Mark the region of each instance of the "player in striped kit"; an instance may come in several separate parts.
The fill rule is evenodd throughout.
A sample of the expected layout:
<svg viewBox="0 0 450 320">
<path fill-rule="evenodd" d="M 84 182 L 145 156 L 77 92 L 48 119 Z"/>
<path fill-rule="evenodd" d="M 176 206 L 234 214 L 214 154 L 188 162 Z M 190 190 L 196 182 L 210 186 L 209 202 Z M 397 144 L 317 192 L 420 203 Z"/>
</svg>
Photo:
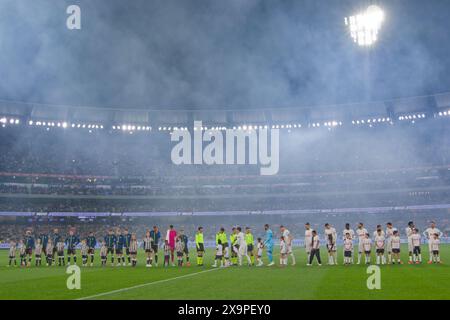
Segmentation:
<svg viewBox="0 0 450 320">
<path fill-rule="evenodd" d="M 89 248 L 85 239 L 84 238 L 81 242 L 81 246 L 80 251 L 82 259 L 82 266 L 85 267 L 87 266 L 88 258 L 88 254 Z"/>
<path fill-rule="evenodd" d="M 384 265 L 386 263 L 385 250 L 385 238 L 384 233 L 380 225 L 380 227 L 377 231 L 376 235 L 374 238 L 375 242 L 376 254 L 376 264 L 379 265 L 380 263 Z"/>
<path fill-rule="evenodd" d="M 421 236 L 419 232 L 419 229 L 415 228 L 413 229 L 413 233 L 411 236 L 411 240 L 413 248 L 413 262 L 417 264 L 419 264 L 422 262 L 421 249 Z"/>
<path fill-rule="evenodd" d="M 177 257 L 177 263 L 178 267 L 182 267 L 183 265 L 184 248 L 184 244 L 180 236 L 177 236 L 175 245 L 175 249 Z"/>
<path fill-rule="evenodd" d="M 12 264 L 12 262 L 14 262 L 14 266 L 17 266 L 16 255 L 16 243 L 13 239 L 11 242 L 10 240 L 9 257 L 9 262 L 8 266 L 11 266 Z"/>
<path fill-rule="evenodd" d="M 233 227 L 230 235 L 231 251 L 231 265 L 237 265 L 238 261 L 237 260 L 239 246 L 237 242 L 237 232 L 236 227 Z"/>
<path fill-rule="evenodd" d="M 389 239 L 390 245 L 390 249 L 391 247 L 393 257 L 392 264 L 396 264 L 395 263 L 396 260 L 398 264 L 402 264 L 402 262 L 400 258 L 400 252 L 401 242 L 398 230 L 394 230 L 393 233 L 393 234 Z"/>
<path fill-rule="evenodd" d="M 358 227 L 356 230 L 356 235 L 357 233 L 359 243 L 358 244 L 358 257 L 357 264 L 360 264 L 361 260 L 361 257 L 364 251 L 364 248 L 363 241 L 366 237 L 366 234 L 368 234 L 368 232 L 366 228 L 364 228 L 364 224 L 360 222 L 358 225 Z"/>
<path fill-rule="evenodd" d="M 325 226 L 325 234 L 327 241 L 328 260 L 328 264 L 331 265 L 337 265 L 337 256 L 336 252 L 337 248 L 336 246 L 337 234 L 336 229 L 333 227 L 328 223 L 326 223 Z"/>
<path fill-rule="evenodd" d="M 108 250 L 107 246 L 105 241 L 103 241 L 100 249 L 100 253 L 101 265 L 102 267 L 106 266 Z"/>
<path fill-rule="evenodd" d="M 21 241 L 20 239 L 18 247 L 19 251 L 20 261 L 20 266 L 26 266 L 26 248 L 24 243 L 22 239 Z"/>
<path fill-rule="evenodd" d="M 164 262 L 163 266 L 166 267 L 168 267 L 170 262 L 171 248 L 167 239 L 166 241 L 165 239 L 163 248 L 164 258 Z"/>
<path fill-rule="evenodd" d="M 392 262 L 392 255 L 391 238 L 397 229 L 392 226 L 394 225 L 390 222 L 389 221 L 386 225 L 385 238 L 386 236 L 386 248 L 388 259 L 388 263 L 391 264 Z"/>
<path fill-rule="evenodd" d="M 41 266 L 41 262 L 43 249 L 41 241 L 42 240 L 38 238 L 36 241 L 35 250 L 35 266 Z"/>
<path fill-rule="evenodd" d="M 153 239 L 151 238 L 149 230 L 148 232 L 147 230 L 146 235 L 143 240 L 143 245 L 146 257 L 146 267 L 152 267 L 152 257 L 153 253 L 152 244 Z"/>
<path fill-rule="evenodd" d="M 426 229 L 423 233 L 424 237 L 426 238 L 428 242 L 429 254 L 429 259 L 428 264 L 434 263 L 433 262 L 433 255 L 432 244 L 434 237 L 434 235 L 437 235 L 439 239 L 442 235 L 442 233 L 437 227 L 436 229 L 436 224 L 433 220 L 432 222 L 431 220 L 430 227 Z"/>
<path fill-rule="evenodd" d="M 292 266 L 295 266 L 296 262 L 295 257 L 293 251 L 293 238 L 289 230 L 282 225 L 280 226 L 280 230 L 285 240 L 287 247 L 287 255 L 291 255 L 290 256 L 292 260 Z M 305 234 L 306 236 L 306 231 Z"/>
<path fill-rule="evenodd" d="M 138 244 L 136 236 L 136 234 L 132 233 L 134 234 L 131 234 L 129 245 L 129 250 L 131 258 L 131 263 L 132 267 L 136 267 L 137 263 L 137 258 Z"/>
<path fill-rule="evenodd" d="M 59 239 L 59 241 L 56 246 L 57 249 L 58 263 L 59 266 L 64 266 L 65 264 L 64 247 L 65 246 L 63 240 L 61 236 Z"/>
<path fill-rule="evenodd" d="M 344 263 L 345 265 L 349 265 L 352 263 L 353 263 L 352 257 L 353 251 L 353 242 L 352 237 L 350 233 L 346 233 L 344 241 Z"/>
<path fill-rule="evenodd" d="M 45 251 L 46 259 L 46 266 L 52 266 L 53 264 L 53 257 L 54 247 L 53 242 L 50 237 L 48 240 L 47 246 Z"/>
<path fill-rule="evenodd" d="M 409 259 L 408 263 L 411 264 L 413 263 L 413 249 L 412 236 L 414 232 L 414 228 L 415 228 L 414 224 L 411 220 L 408 224 L 407 228 L 405 230 L 407 236 L 408 244 L 408 251 Z"/>
<path fill-rule="evenodd" d="M 305 224 L 305 233 L 304 244 L 307 257 L 307 263 L 308 263 L 312 245 L 312 232 L 313 230 L 309 222 L 308 222 L 306 223 Z"/>
</svg>

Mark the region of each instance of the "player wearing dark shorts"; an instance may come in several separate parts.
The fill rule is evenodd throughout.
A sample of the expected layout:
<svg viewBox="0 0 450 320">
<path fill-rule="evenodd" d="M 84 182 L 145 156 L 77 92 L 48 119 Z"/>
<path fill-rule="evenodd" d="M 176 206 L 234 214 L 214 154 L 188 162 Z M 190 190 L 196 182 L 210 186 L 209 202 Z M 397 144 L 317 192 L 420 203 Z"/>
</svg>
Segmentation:
<svg viewBox="0 0 450 320">
<path fill-rule="evenodd" d="M 113 267 L 114 263 L 114 251 L 117 241 L 117 239 L 115 235 L 114 234 L 113 230 L 109 230 L 108 235 L 104 237 L 104 241 L 107 249 L 106 255 L 112 254 L 111 255 L 111 264 Z"/>
<path fill-rule="evenodd" d="M 51 237 L 53 245 L 53 251 L 52 258 L 55 262 L 55 256 L 57 253 L 57 243 L 59 243 L 61 239 L 61 237 L 58 231 L 58 229 L 54 229 L 54 232 L 52 236 Z"/>
<path fill-rule="evenodd" d="M 95 237 L 93 232 L 90 232 L 89 235 L 86 240 L 86 243 L 88 247 L 88 256 L 90 256 L 90 266 L 93 266 L 94 259 L 95 253 L 95 248 L 97 244 L 97 241 Z"/>
<path fill-rule="evenodd" d="M 49 238 L 48 234 L 43 233 L 42 232 L 38 238 L 40 239 L 42 246 L 42 251 L 45 255 L 47 251 L 47 249 L 46 251 L 47 247 Z"/>
<path fill-rule="evenodd" d="M 152 267 L 153 258 L 152 260 L 153 251 L 152 246 L 153 240 L 150 235 L 150 233 L 148 230 L 144 239 L 143 238 L 143 243 L 144 249 L 146 256 L 146 267 Z"/>
<path fill-rule="evenodd" d="M 188 242 L 189 242 L 188 238 L 184 233 L 184 229 L 180 230 L 180 239 L 183 244 L 183 252 L 186 258 L 186 265 L 189 266 L 190 266 L 189 255 L 189 251 Z"/>
<path fill-rule="evenodd" d="M 127 257 L 128 265 L 131 265 L 131 256 L 130 247 L 131 239 L 132 235 L 129 232 L 127 228 L 124 229 L 124 234 L 123 234 L 125 241 L 124 239 L 124 243 L 125 253 Z M 125 259 L 124 257 L 123 259 Z"/>
<path fill-rule="evenodd" d="M 66 238 L 65 243 L 67 247 L 67 256 L 68 265 L 70 265 L 71 259 L 72 256 L 75 265 L 77 261 L 76 252 L 76 247 L 80 242 L 79 238 L 76 234 L 75 236 L 73 229 L 69 231 L 69 236 Z"/>
<path fill-rule="evenodd" d="M 31 264 L 33 250 L 35 246 L 35 241 L 33 237 L 32 236 L 30 231 L 27 231 L 26 234 L 24 241 L 25 249 L 25 255 L 29 257 L 28 258 L 27 265 L 30 266 Z"/>
<path fill-rule="evenodd" d="M 204 247 L 204 243 L 203 228 L 201 227 L 199 227 L 197 232 L 195 238 L 197 253 L 197 265 L 199 266 L 203 266 L 203 256 L 205 251 Z"/>
<path fill-rule="evenodd" d="M 123 256 L 123 249 L 125 245 L 125 238 L 121 233 L 119 229 L 116 234 L 117 240 L 116 248 L 117 266 L 121 266 L 120 265 L 122 261 L 122 265 L 125 266 L 125 259 Z"/>
<path fill-rule="evenodd" d="M 152 248 L 155 260 L 155 264 L 157 267 L 158 263 L 158 251 L 159 243 L 161 236 L 161 234 L 157 226 L 153 226 L 153 228 L 150 232 L 150 236 L 152 239 Z"/>
</svg>

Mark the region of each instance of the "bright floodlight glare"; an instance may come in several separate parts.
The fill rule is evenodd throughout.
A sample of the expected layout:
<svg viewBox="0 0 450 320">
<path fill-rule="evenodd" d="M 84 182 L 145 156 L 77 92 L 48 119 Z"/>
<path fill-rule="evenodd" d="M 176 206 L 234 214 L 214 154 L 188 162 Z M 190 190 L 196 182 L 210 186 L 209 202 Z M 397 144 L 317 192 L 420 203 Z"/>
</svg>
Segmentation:
<svg viewBox="0 0 450 320">
<path fill-rule="evenodd" d="M 371 5 L 365 11 L 349 17 L 345 17 L 345 23 L 349 28 L 350 34 L 355 43 L 361 46 L 370 46 L 374 44 L 377 40 L 379 31 L 384 20 L 384 13 L 381 8 L 375 5 Z"/>
</svg>

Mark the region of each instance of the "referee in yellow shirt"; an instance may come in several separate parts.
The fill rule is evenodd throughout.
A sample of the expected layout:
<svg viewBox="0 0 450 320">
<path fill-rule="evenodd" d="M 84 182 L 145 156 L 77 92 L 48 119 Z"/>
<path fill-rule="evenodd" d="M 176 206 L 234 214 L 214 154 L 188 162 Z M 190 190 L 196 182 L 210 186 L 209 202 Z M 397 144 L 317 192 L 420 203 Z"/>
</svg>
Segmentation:
<svg viewBox="0 0 450 320">
<path fill-rule="evenodd" d="M 199 266 L 203 266 L 203 257 L 205 249 L 204 248 L 204 244 L 203 227 L 198 227 L 198 230 L 195 237 L 195 240 L 197 252 L 197 265 Z"/>
</svg>

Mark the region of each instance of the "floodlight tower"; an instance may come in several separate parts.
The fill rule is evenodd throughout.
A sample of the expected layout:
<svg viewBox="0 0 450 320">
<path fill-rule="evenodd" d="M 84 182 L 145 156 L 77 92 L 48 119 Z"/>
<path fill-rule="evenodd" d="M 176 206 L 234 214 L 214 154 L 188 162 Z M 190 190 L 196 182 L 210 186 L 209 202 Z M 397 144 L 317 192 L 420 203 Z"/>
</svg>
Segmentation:
<svg viewBox="0 0 450 320">
<path fill-rule="evenodd" d="M 364 68 L 365 83 L 365 88 L 364 92 L 366 101 L 369 102 L 371 98 L 371 50 L 378 40 L 380 31 L 385 19 L 385 14 L 381 7 L 378 4 L 376 0 L 371 0 L 369 1 L 363 1 L 364 3 L 362 9 L 358 12 L 344 18 L 344 22 L 348 29 L 350 36 L 354 43 L 355 43 L 364 50 L 363 54 L 365 59 Z"/>
</svg>

